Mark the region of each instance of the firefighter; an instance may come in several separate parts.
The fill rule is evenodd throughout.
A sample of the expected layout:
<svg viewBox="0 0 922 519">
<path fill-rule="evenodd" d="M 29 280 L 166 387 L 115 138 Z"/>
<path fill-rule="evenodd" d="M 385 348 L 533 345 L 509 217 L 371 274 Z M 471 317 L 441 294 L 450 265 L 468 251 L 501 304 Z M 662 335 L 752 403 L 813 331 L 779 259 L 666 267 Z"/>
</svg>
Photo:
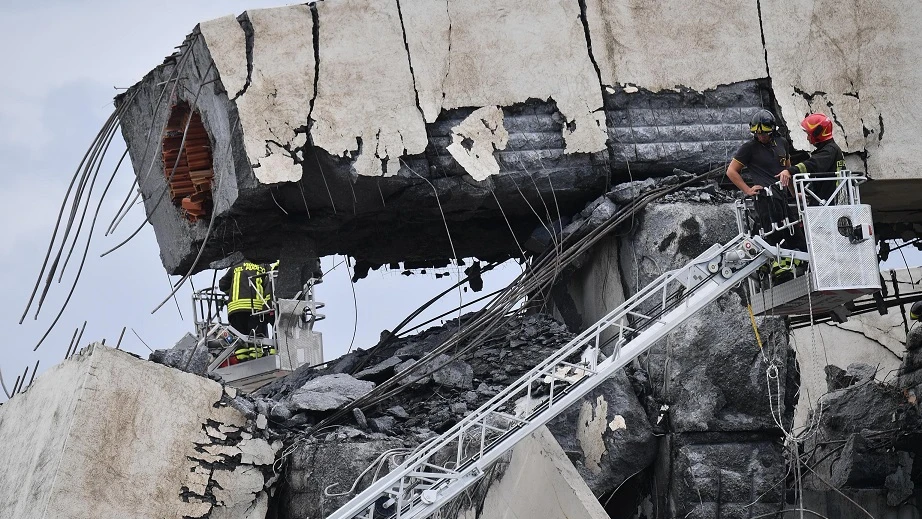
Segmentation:
<svg viewBox="0 0 922 519">
<path fill-rule="evenodd" d="M 241 334 L 249 336 L 266 336 L 268 332 L 268 321 L 260 316 L 253 315 L 267 309 L 266 293 L 264 289 L 264 275 L 266 271 L 265 266 L 250 262 L 245 260 L 232 268 L 219 280 L 219 288 L 229 296 L 229 302 L 227 306 L 228 320 L 229 324 Z M 262 348 L 246 343 L 235 350 L 235 356 L 239 362 L 262 357 L 264 353 Z"/>
<path fill-rule="evenodd" d="M 790 197 L 787 189 L 790 184 L 791 176 L 786 167 L 790 165 L 787 141 L 777 133 L 774 115 L 770 111 L 762 109 L 755 113 L 750 122 L 750 131 L 753 136 L 752 140 L 746 142 L 736 151 L 726 171 L 727 178 L 748 197 L 753 195 L 758 227 L 764 232 L 772 231 L 772 223 L 781 223 L 789 214 L 788 204 Z M 775 235 L 765 237 L 772 244 L 776 244 L 784 237 Z M 753 182 L 751 186 L 741 177 L 744 168 Z M 782 189 L 770 187 L 777 181 L 781 182 Z"/>
<path fill-rule="evenodd" d="M 828 117 L 820 113 L 814 113 L 803 119 L 800 124 L 807 136 L 808 142 L 817 148 L 808 159 L 795 165 L 787 167 L 786 171 L 790 174 L 803 173 L 819 173 L 823 176 L 832 176 L 835 172 L 847 169 L 844 154 L 833 138 L 833 123 Z M 810 189 L 820 198 L 828 200 L 836 188 L 836 183 L 831 181 L 814 182 Z"/>
<path fill-rule="evenodd" d="M 922 301 L 917 301 L 911 306 L 910 313 L 910 318 L 917 321 L 922 322 Z"/>
</svg>

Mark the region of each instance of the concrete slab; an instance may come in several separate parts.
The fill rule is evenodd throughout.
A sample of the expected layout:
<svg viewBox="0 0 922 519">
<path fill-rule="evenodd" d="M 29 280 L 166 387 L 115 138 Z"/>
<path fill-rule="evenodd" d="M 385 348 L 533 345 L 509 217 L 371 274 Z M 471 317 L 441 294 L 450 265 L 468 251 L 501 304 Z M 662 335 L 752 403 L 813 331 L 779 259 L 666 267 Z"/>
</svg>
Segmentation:
<svg viewBox="0 0 922 519">
<path fill-rule="evenodd" d="M 728 84 L 767 76 L 760 34 L 759 10 L 756 0 L 736 0 L 729 2 L 688 2 L 681 0 L 612 2 L 604 0 L 586 0 L 586 15 L 592 50 L 599 68 L 602 83 L 606 85 L 630 85 L 653 91 L 668 89 L 688 88 L 699 92 Z"/>
<path fill-rule="evenodd" d="M 827 392 L 827 386 L 824 368 L 828 363 L 844 369 L 853 363 L 862 363 L 877 367 L 876 380 L 894 382 L 905 352 L 906 336 L 903 324 L 903 316 L 898 306 L 890 309 L 888 314 L 882 316 L 875 312 L 852 316 L 843 324 L 826 323 L 794 330 L 792 344 L 796 352 L 801 374 L 800 398 L 796 408 L 794 426 L 799 427 L 805 425 L 812 409 L 817 409 L 819 398 Z M 901 291 L 905 293 L 910 285 L 910 278 L 916 282 L 922 275 L 922 269 L 897 270 L 897 280 L 905 283 Z M 890 287 L 889 294 L 894 292 L 888 275 L 884 279 Z"/>
<path fill-rule="evenodd" d="M 238 427 L 245 425 L 245 418 L 234 409 L 221 406 L 222 386 L 210 380 L 136 358 L 130 354 L 93 344 L 79 354 L 54 367 L 36 379 L 29 390 L 0 407 L 0 504 L 0 516 L 22 518 L 130 518 L 147 519 L 202 517 L 224 508 L 256 502 L 265 482 L 263 468 L 271 475 L 271 467 L 240 463 L 234 456 L 241 451 L 233 446 L 241 440 Z M 256 445 L 249 441 L 246 446 L 252 461 L 267 459 L 266 450 L 277 450 L 281 445 Z M 233 502 L 224 503 L 213 491 L 218 479 L 223 478 L 222 486 L 244 489 L 235 493 Z M 222 440 L 208 436 L 208 424 L 220 423 L 227 432 Z M 231 454 L 208 454 L 202 449 L 219 445 Z M 214 462 L 229 469 L 214 475 Z M 247 473 L 245 480 L 234 477 L 238 470 Z"/>
<path fill-rule="evenodd" d="M 315 66 L 313 42 L 313 24 L 311 10 L 307 5 L 296 5 L 283 8 L 251 10 L 246 13 L 253 32 L 252 69 L 247 88 L 236 102 L 244 134 L 244 144 L 255 175 L 261 183 L 294 182 L 300 180 L 303 170 L 289 151 L 304 146 L 306 139 L 305 127 L 310 110 L 310 101 L 314 94 Z"/>
<path fill-rule="evenodd" d="M 443 94 L 442 109 L 464 107 L 507 106 L 533 98 L 542 100 L 552 98 L 566 121 L 563 131 L 567 153 L 583 152 L 590 153 L 604 150 L 606 137 L 601 88 L 588 51 L 578 3 L 562 0 L 503 0 L 487 2 L 472 1 L 448 1 L 447 7 L 450 24 L 447 36 L 450 47 L 445 75 L 441 82 Z M 439 58 L 438 53 L 413 58 L 416 64 L 427 58 Z M 414 33 L 414 28 L 407 26 L 408 36 Z M 435 68 L 437 64 L 426 64 L 427 69 Z M 424 90 L 432 90 L 432 86 L 424 85 Z"/>
<path fill-rule="evenodd" d="M 593 494 L 554 437 L 546 427 L 542 427 L 521 442 L 514 449 L 510 460 L 500 476 L 492 484 L 487 492 L 481 514 L 477 514 L 475 509 L 462 510 L 458 519 L 504 519 L 509 517 L 555 519 L 608 519 L 608 515 Z"/>
<path fill-rule="evenodd" d="M 836 141 L 847 151 L 868 150 L 867 169 L 877 179 L 918 178 L 918 164 L 922 157 L 916 145 L 917 115 L 922 107 L 922 97 L 910 94 L 922 80 L 922 69 L 916 65 L 922 58 L 922 12 L 913 0 L 898 0 L 887 2 L 860 0 L 847 6 L 833 0 L 784 0 L 762 3 L 762 22 L 767 60 L 777 100 L 790 130 L 796 149 L 810 149 L 798 124 L 803 115 L 813 111 L 824 112 L 836 122 Z"/>
<path fill-rule="evenodd" d="M 398 174 L 401 156 L 423 153 L 428 143 L 422 114 L 417 105 L 414 82 L 404 41 L 401 18 L 396 2 L 371 0 L 341 0 L 334 2 L 317 2 L 319 41 L 319 61 L 317 90 L 312 116 L 311 138 L 314 144 L 335 155 L 357 157 L 353 166 L 356 174 L 374 176 L 392 176 Z"/>
</svg>

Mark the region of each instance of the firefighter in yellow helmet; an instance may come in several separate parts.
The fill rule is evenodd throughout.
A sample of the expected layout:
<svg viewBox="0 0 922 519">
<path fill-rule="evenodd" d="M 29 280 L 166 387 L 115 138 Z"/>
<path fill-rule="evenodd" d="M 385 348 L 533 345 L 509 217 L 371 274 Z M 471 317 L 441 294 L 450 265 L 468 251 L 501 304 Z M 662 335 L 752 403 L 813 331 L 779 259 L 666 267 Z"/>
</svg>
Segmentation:
<svg viewBox="0 0 922 519">
<path fill-rule="evenodd" d="M 911 306 L 910 313 L 910 318 L 917 321 L 922 322 L 922 301 L 917 301 Z"/>
<path fill-rule="evenodd" d="M 243 261 L 227 271 L 225 275 L 219 280 L 219 288 L 229 296 L 229 302 L 227 306 L 228 320 L 229 324 L 241 334 L 249 336 L 261 336 L 265 337 L 268 333 L 268 321 L 265 316 L 255 315 L 268 309 L 268 302 L 267 291 L 265 287 L 266 279 L 264 275 L 267 270 L 265 266 L 247 261 Z M 243 344 L 234 352 L 238 362 L 262 357 L 264 353 L 262 348 L 249 344 Z"/>
</svg>

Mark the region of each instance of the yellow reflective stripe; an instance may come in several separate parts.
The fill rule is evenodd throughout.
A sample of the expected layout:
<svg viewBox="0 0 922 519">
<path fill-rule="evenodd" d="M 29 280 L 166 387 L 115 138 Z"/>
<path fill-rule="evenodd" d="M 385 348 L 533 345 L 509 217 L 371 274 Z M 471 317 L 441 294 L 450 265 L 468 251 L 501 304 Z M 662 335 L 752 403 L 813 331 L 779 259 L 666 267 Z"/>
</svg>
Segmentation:
<svg viewBox="0 0 922 519">
<path fill-rule="evenodd" d="M 227 307 L 228 312 L 230 313 L 241 310 L 262 310 L 262 306 L 261 304 L 257 306 L 257 300 L 251 299 L 238 299 L 228 304 Z"/>
<path fill-rule="evenodd" d="M 807 169 L 804 163 L 797 163 L 795 167 L 802 173 L 807 173 Z"/>
</svg>

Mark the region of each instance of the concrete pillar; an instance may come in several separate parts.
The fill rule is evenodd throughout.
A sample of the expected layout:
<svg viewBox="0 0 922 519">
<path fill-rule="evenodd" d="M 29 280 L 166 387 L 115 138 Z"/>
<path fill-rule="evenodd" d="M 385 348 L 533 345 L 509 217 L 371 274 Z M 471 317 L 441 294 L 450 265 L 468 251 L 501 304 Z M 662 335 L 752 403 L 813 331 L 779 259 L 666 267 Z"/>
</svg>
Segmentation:
<svg viewBox="0 0 922 519">
<path fill-rule="evenodd" d="M 158 519 L 192 517 L 235 519 L 264 517 L 269 503 L 264 488 L 280 443 L 271 445 L 247 431 L 245 416 L 227 404 L 229 398 L 220 385 L 211 380 L 137 358 L 125 352 L 95 344 L 39 376 L 28 390 L 0 406 L 0 499 L 0 517 L 35 518 Z"/>
</svg>

